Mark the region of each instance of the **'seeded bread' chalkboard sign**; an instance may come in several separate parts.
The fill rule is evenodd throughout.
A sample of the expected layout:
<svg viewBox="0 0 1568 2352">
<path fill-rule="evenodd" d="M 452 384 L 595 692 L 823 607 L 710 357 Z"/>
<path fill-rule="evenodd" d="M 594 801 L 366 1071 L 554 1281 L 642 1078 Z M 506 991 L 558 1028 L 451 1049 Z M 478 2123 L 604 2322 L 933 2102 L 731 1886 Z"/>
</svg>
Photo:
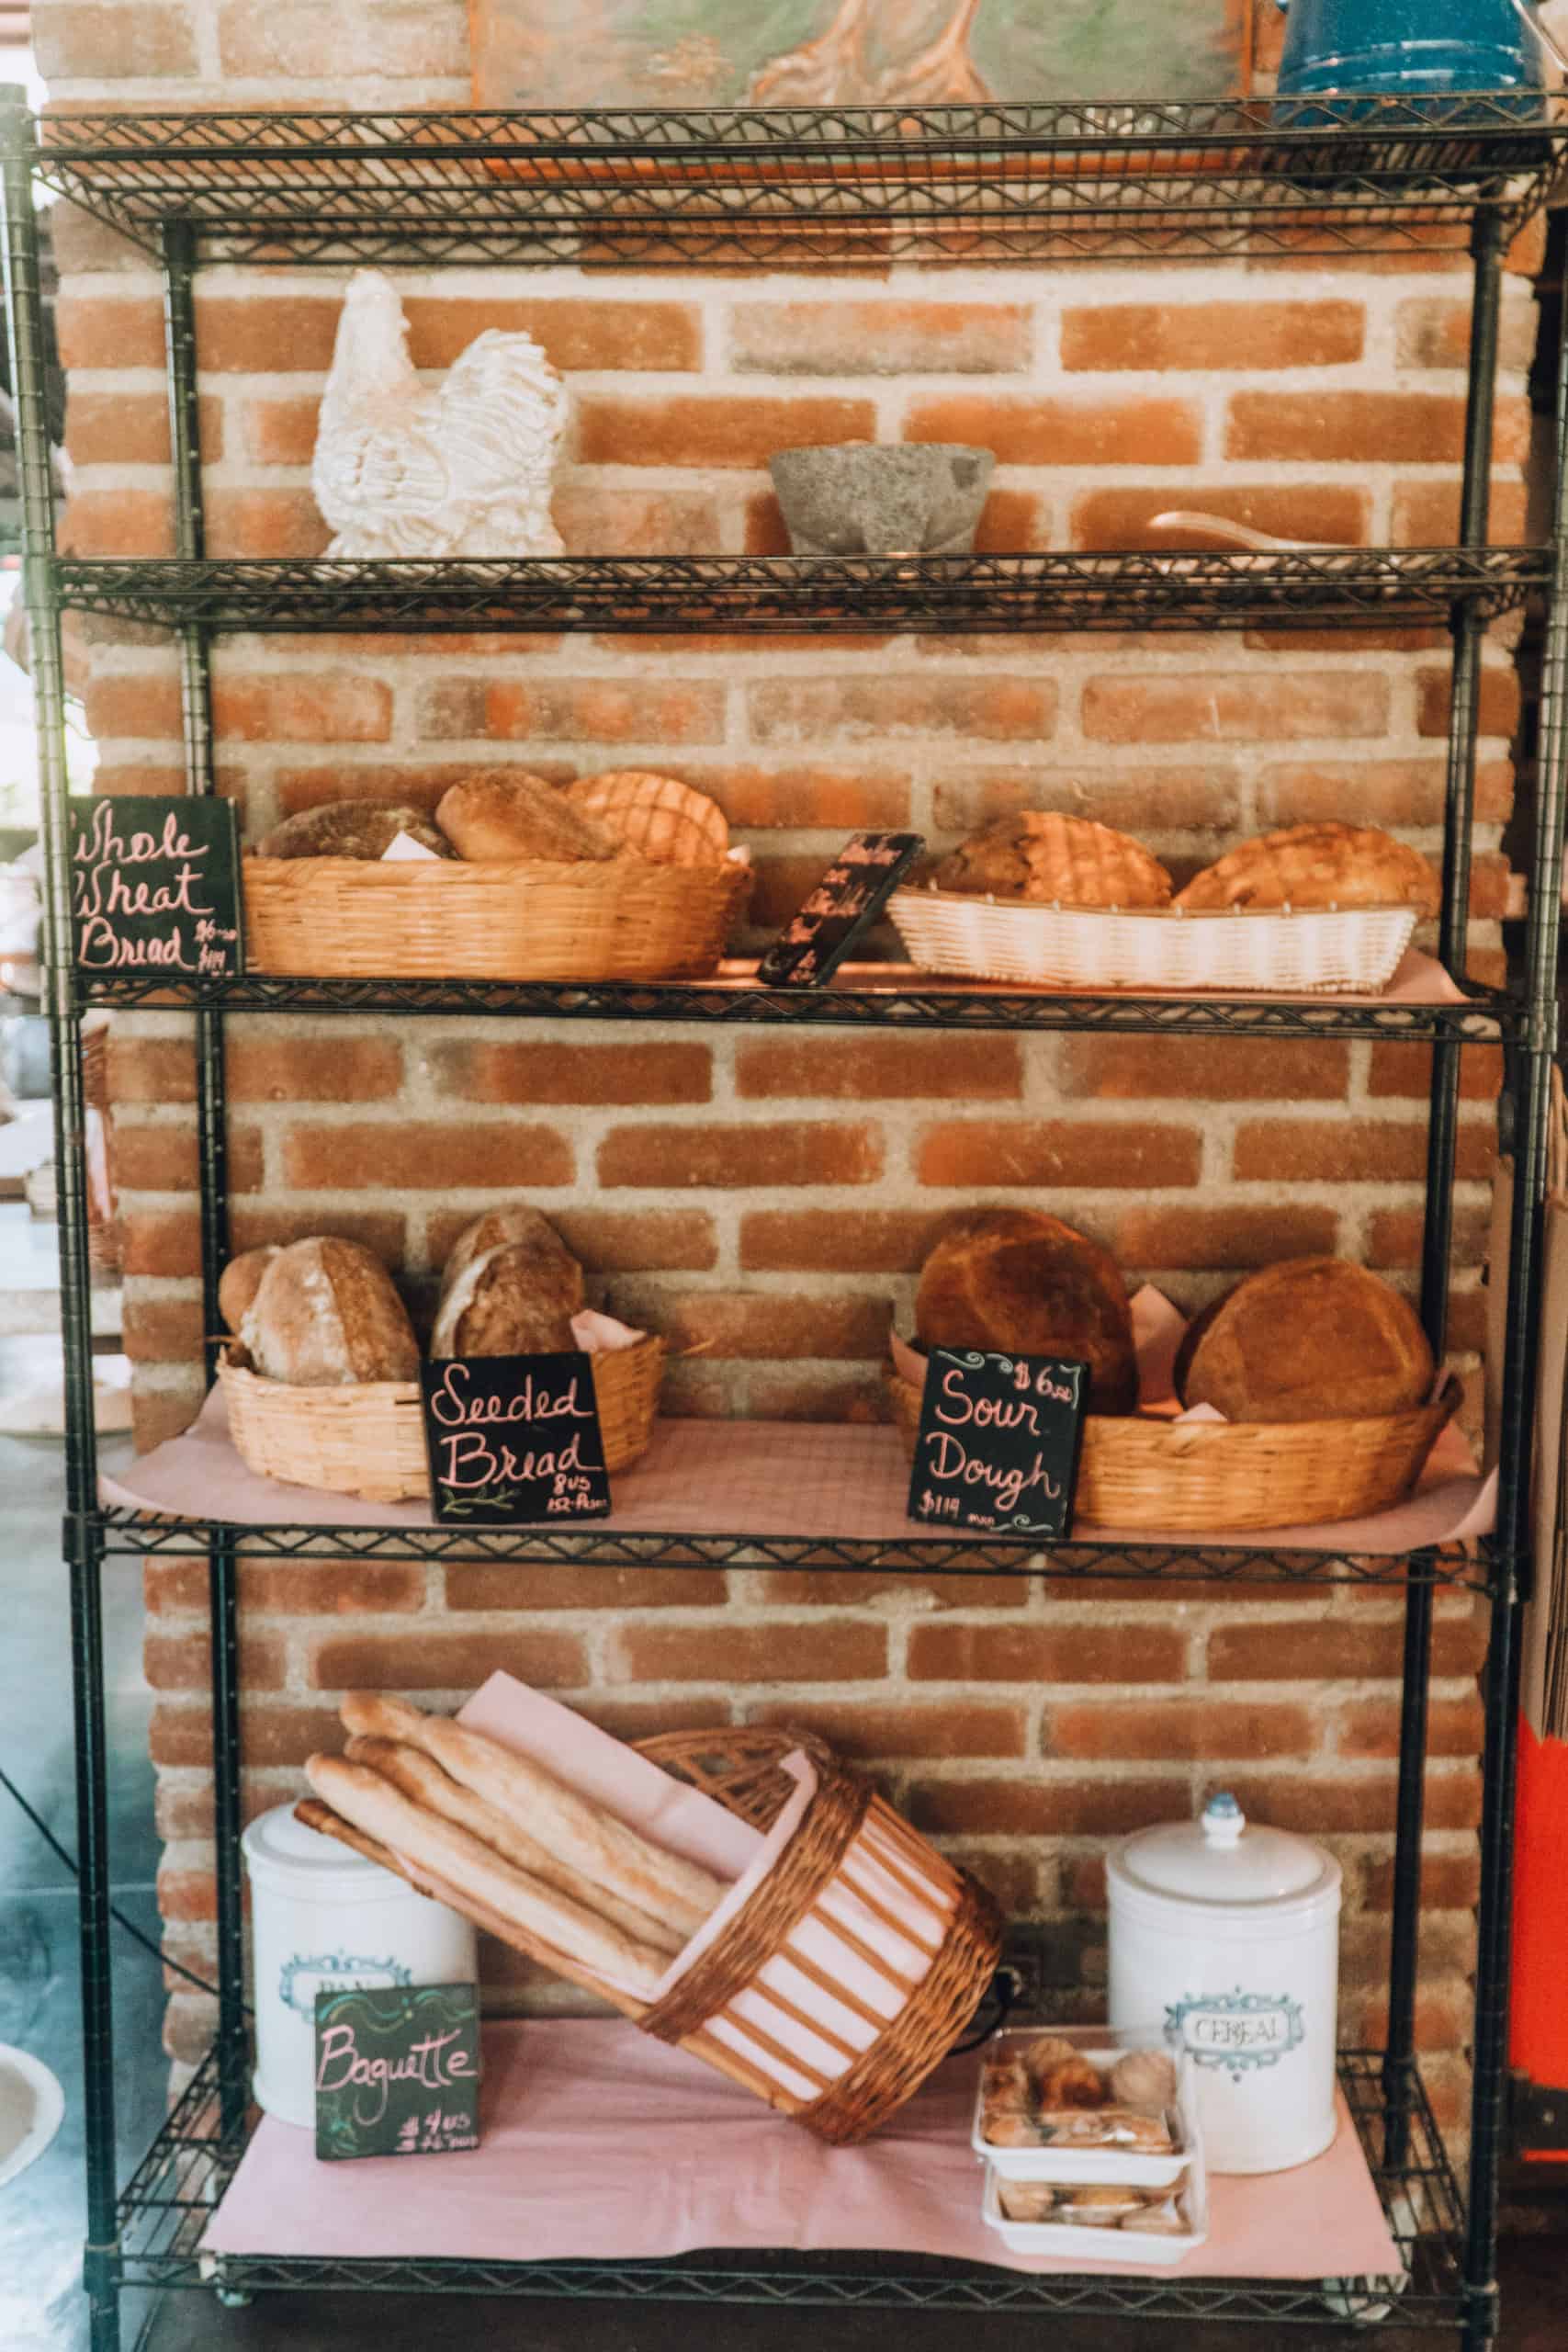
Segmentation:
<svg viewBox="0 0 1568 2352">
<path fill-rule="evenodd" d="M 1082 1363 L 993 1351 L 936 1348 L 931 1351 L 911 1476 L 908 1514 L 919 1521 L 998 1533 L 1060 1538 L 1068 1527 L 1076 1482 L 1087 1391 L 1087 1368 Z"/>
<path fill-rule="evenodd" d="M 829 978 L 855 939 L 875 921 L 890 894 L 924 846 L 924 837 L 912 832 L 861 832 L 851 838 L 775 943 L 760 960 L 757 978 L 765 986 L 815 986 Z"/>
<path fill-rule="evenodd" d="M 69 803 L 72 889 L 76 962 L 85 971 L 159 971 L 172 978 L 224 978 L 243 968 L 237 817 L 233 803 L 209 796 L 73 797 Z"/>
<path fill-rule="evenodd" d="M 479 2029 L 477 1988 L 464 1984 L 426 1986 L 386 1986 L 325 1989 L 316 1996 L 316 2155 L 326 2160 L 447 2153 L 479 2146 Z"/>
<path fill-rule="evenodd" d="M 431 1361 L 422 1365 L 424 1425 L 435 1519 L 442 1523 L 511 1524 L 606 1516 L 612 1507 L 590 1356 L 581 1351 Z"/>
</svg>

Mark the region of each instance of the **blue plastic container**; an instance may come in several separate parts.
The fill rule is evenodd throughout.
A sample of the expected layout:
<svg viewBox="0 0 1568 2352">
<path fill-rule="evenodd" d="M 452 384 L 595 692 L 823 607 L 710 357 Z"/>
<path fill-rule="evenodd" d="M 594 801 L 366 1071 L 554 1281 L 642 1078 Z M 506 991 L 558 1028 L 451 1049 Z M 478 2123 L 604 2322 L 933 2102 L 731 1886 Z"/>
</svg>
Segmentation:
<svg viewBox="0 0 1568 2352">
<path fill-rule="evenodd" d="M 1495 104 L 1518 94 L 1506 111 L 1523 120 L 1539 120 L 1544 113 L 1545 65 L 1540 39 L 1511 0 L 1278 0 L 1290 19 L 1278 84 L 1280 96 L 1297 96 L 1363 94 L 1416 101 L 1483 92 Z"/>
</svg>

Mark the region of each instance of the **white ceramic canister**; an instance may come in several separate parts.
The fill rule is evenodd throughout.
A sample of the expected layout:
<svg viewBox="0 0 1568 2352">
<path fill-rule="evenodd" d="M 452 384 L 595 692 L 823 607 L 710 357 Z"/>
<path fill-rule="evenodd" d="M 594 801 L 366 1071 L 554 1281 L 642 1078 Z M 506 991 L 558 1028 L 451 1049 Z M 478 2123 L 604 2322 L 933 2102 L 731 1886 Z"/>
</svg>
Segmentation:
<svg viewBox="0 0 1568 2352">
<path fill-rule="evenodd" d="M 475 1983 L 478 1975 L 474 1928 L 451 1909 L 416 1892 L 404 1880 L 297 1820 L 289 1804 L 279 1805 L 254 1819 L 244 1831 L 242 1843 L 252 1889 L 256 2062 L 253 2086 L 256 2100 L 271 2116 L 313 2130 L 315 2001 L 317 1991 L 344 1987 Z"/>
<path fill-rule="evenodd" d="M 1340 1867 L 1307 1838 L 1247 1823 L 1234 1795 L 1211 1798 L 1198 1821 L 1162 1825 L 1122 1838 L 1109 1859 L 1110 2018 L 1113 2027 L 1162 2018 L 1192 2054 L 1208 2166 L 1218 2173 L 1266 2173 L 1303 2164 L 1330 2146 L 1337 2130 L 1336 2046 Z"/>
</svg>

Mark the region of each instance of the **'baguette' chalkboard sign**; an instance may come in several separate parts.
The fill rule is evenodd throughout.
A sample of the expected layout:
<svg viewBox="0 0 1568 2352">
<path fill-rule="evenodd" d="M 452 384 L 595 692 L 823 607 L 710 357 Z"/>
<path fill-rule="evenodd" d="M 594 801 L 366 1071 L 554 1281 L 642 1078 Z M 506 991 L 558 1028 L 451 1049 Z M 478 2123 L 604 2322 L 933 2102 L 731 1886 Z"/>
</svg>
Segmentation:
<svg viewBox="0 0 1568 2352">
<path fill-rule="evenodd" d="M 610 1496 L 590 1356 L 583 1351 L 434 1360 L 422 1365 L 424 1424 L 435 1518 L 441 1523 L 507 1524 L 603 1517 L 610 1510 Z"/>
<path fill-rule="evenodd" d="M 316 1996 L 316 2154 L 326 2160 L 447 2153 L 479 2146 L 479 2031 L 477 1987 L 463 1984 L 430 1985 L 324 1989 Z"/>
<path fill-rule="evenodd" d="M 851 838 L 778 939 L 760 961 L 757 978 L 765 986 L 813 986 L 824 983 L 843 958 L 855 939 L 874 922 L 897 885 L 924 846 L 924 837 L 913 832 L 861 832 Z"/>
<path fill-rule="evenodd" d="M 1062 1537 L 1070 1519 L 1086 1401 L 1087 1368 L 1082 1363 L 1001 1352 L 936 1348 L 931 1351 L 911 1477 L 908 1515 L 919 1521 L 998 1533 Z"/>
<path fill-rule="evenodd" d="M 88 972 L 149 971 L 178 978 L 222 978 L 239 973 L 243 965 L 237 815 L 232 803 L 214 797 L 74 797 L 69 802 L 73 908 L 77 964 Z"/>
</svg>

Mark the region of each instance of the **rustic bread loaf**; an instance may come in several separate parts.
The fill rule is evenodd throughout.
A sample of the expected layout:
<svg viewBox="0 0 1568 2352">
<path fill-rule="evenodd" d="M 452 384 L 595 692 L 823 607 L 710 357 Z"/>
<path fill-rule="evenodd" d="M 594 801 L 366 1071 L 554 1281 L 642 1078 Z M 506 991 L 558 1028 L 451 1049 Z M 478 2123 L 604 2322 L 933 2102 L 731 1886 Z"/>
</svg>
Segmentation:
<svg viewBox="0 0 1568 2352">
<path fill-rule="evenodd" d="M 460 1236 L 446 1264 L 431 1344 L 432 1357 L 482 1356 L 569 1351 L 574 1344 L 570 1320 L 584 1305 L 583 1272 L 546 1218 L 528 1207 L 517 1206 L 485 1214 Z"/>
<path fill-rule="evenodd" d="M 1129 1414 L 1138 1404 L 1138 1377 L 1126 1290 L 1121 1272 L 1107 1250 L 1044 1212 L 1009 1208 L 980 1216 L 944 1236 L 928 1256 L 920 1276 L 916 1301 L 916 1334 L 924 1346 L 1010 1351 L 1084 1362 L 1089 1367 L 1089 1404 L 1097 1414 Z"/>
<path fill-rule="evenodd" d="M 1265 909 L 1415 905 L 1425 915 L 1436 914 L 1440 901 L 1439 884 L 1421 854 L 1382 830 L 1326 820 L 1283 829 L 1244 842 L 1192 878 L 1179 895 L 1175 903 L 1188 911 L 1221 910 L 1233 907 Z"/>
<path fill-rule="evenodd" d="M 457 854 L 450 842 L 428 816 L 409 805 L 371 800 L 352 800 L 327 804 L 299 812 L 270 830 L 255 846 L 256 855 L 287 859 L 329 857 L 379 861 L 400 832 L 439 858 L 453 859 Z"/>
<path fill-rule="evenodd" d="M 1067 907 L 1109 908 L 1160 908 L 1171 901 L 1172 883 L 1167 869 L 1135 839 L 1092 820 L 1052 812 L 1024 811 L 999 819 L 965 841 L 940 865 L 934 877 L 939 889 Z"/>
<path fill-rule="evenodd" d="M 526 772 L 479 773 L 448 788 L 436 808 L 437 823 L 460 857 L 472 862 L 511 862 L 529 860 L 574 863 L 606 861 L 618 854 L 622 845 L 590 816 L 573 806 L 564 793 Z"/>
<path fill-rule="evenodd" d="M 1321 1256 L 1283 1261 L 1247 1277 L 1212 1310 L 1178 1376 L 1184 1405 L 1210 1404 L 1234 1421 L 1292 1422 L 1390 1415 L 1421 1407 L 1431 1393 L 1435 1369 L 1430 1345 L 1411 1306 L 1376 1275 L 1346 1261 Z"/>
<path fill-rule="evenodd" d="M 256 1373 L 283 1383 L 311 1386 L 413 1381 L 418 1377 L 419 1352 L 406 1311 L 384 1266 L 367 1248 L 350 1240 L 328 1238 L 303 1240 L 277 1251 L 265 1270 L 241 1326 L 241 1337 Z"/>
<path fill-rule="evenodd" d="M 728 823 L 716 801 L 676 779 L 637 770 L 617 770 L 578 780 L 567 788 L 567 799 L 577 809 L 649 863 L 710 868 L 724 865 L 729 845 Z"/>
<path fill-rule="evenodd" d="M 269 1265 L 279 1253 L 279 1245 L 265 1245 L 244 1252 L 231 1260 L 219 1281 L 218 1303 L 226 1327 L 237 1335 Z"/>
</svg>

